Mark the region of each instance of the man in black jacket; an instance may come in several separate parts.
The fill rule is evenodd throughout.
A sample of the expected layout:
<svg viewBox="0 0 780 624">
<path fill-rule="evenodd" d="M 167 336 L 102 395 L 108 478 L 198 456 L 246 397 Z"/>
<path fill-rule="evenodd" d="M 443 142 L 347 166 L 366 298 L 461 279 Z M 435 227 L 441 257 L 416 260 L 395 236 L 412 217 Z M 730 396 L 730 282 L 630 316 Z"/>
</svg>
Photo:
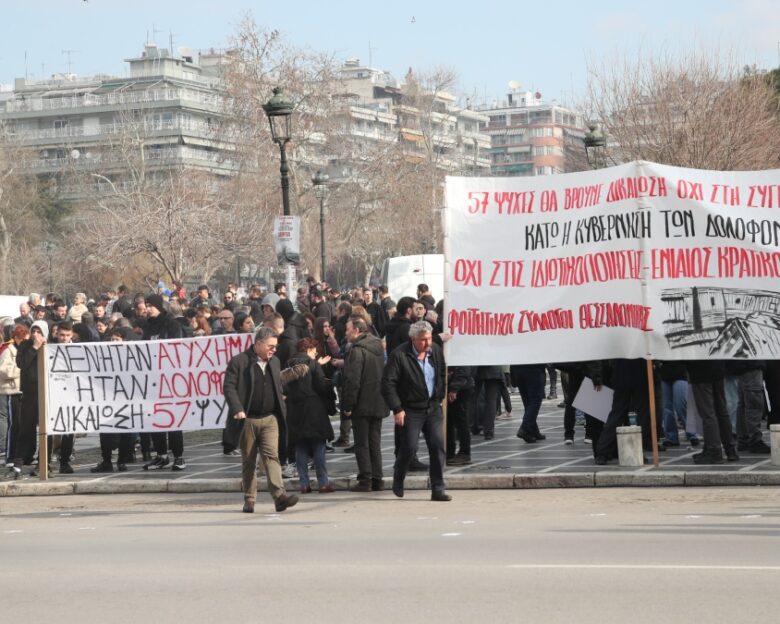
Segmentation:
<svg viewBox="0 0 780 624">
<path fill-rule="evenodd" d="M 274 500 L 276 511 L 281 512 L 299 502 L 297 496 L 286 494 L 278 455 L 280 424 L 286 417 L 286 408 L 280 376 L 279 360 L 273 356 L 277 346 L 277 336 L 275 331 L 265 326 L 257 330 L 253 347 L 231 359 L 226 370 L 223 386 L 224 395 L 228 405 L 228 426 L 241 429 L 239 441 L 242 458 L 242 481 L 244 496 L 243 512 L 254 513 L 257 486 L 256 481 L 257 456 L 259 452 L 268 481 L 269 491 Z"/>
<path fill-rule="evenodd" d="M 413 323 L 409 329 L 410 342 L 400 346 L 392 352 L 385 369 L 382 384 L 382 395 L 394 414 L 395 422 L 402 430 L 401 444 L 394 467 L 393 491 L 396 496 L 404 497 L 404 480 L 415 451 L 420 432 L 424 434 L 430 457 L 430 477 L 432 489 L 432 501 L 450 501 L 451 497 L 445 492 L 443 473 L 445 453 L 442 410 L 441 403 L 445 395 L 446 365 L 442 348 L 432 342 L 432 326 L 425 321 Z"/>
<path fill-rule="evenodd" d="M 347 320 L 346 331 L 347 338 L 352 345 L 347 353 L 343 374 L 341 406 L 345 416 L 352 419 L 355 444 L 355 454 L 358 467 L 358 483 L 349 489 L 354 492 L 380 491 L 384 489 L 382 465 L 381 442 L 382 419 L 388 415 L 388 409 L 380 393 L 384 363 L 384 350 L 381 340 L 369 332 L 367 323 L 358 315 Z"/>
</svg>

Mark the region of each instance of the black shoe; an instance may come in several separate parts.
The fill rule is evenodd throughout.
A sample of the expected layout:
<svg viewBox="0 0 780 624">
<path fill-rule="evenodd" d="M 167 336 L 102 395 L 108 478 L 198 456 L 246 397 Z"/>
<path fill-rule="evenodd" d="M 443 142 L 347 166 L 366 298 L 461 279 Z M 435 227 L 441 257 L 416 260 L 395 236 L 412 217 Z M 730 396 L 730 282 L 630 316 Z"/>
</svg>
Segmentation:
<svg viewBox="0 0 780 624">
<path fill-rule="evenodd" d="M 372 479 L 371 484 L 371 490 L 374 491 L 384 491 L 385 487 L 384 480 L 382 479 Z"/>
<path fill-rule="evenodd" d="M 485 433 L 484 439 L 489 441 L 494 439 L 494 434 L 492 433 Z"/>
<path fill-rule="evenodd" d="M 395 496 L 400 497 L 398 498 L 403 498 L 404 494 L 404 489 L 403 482 L 400 482 L 394 479 L 393 481 L 392 490 Z"/>
<path fill-rule="evenodd" d="M 413 459 L 409 466 L 408 471 L 411 472 L 423 472 L 429 470 L 429 465 L 422 462 L 417 459 Z"/>
<path fill-rule="evenodd" d="M 61 474 L 72 474 L 75 472 L 69 462 L 62 462 L 60 463 L 59 472 Z"/>
<path fill-rule="evenodd" d="M 558 398 L 557 395 L 557 393 L 551 393 L 545 398 L 548 400 L 554 400 Z"/>
<path fill-rule="evenodd" d="M 242 510 L 242 512 L 247 513 L 254 513 L 254 509 L 255 505 L 254 501 L 251 501 L 247 500 L 244 504 Z"/>
<path fill-rule="evenodd" d="M 699 446 L 700 442 L 699 437 L 689 438 L 689 443 L 692 448 L 695 448 Z"/>
<path fill-rule="evenodd" d="M 127 465 L 125 463 L 119 462 L 117 464 L 117 468 L 118 472 L 124 472 L 128 471 Z"/>
<path fill-rule="evenodd" d="M 296 495 L 285 495 L 275 500 L 275 510 L 278 512 L 282 512 L 291 507 L 295 506 L 299 500 Z"/>
<path fill-rule="evenodd" d="M 361 483 L 359 482 L 349 487 L 349 492 L 360 493 L 367 493 L 372 491 L 371 485 L 367 483 Z"/>
<path fill-rule="evenodd" d="M 748 446 L 748 452 L 755 454 L 771 454 L 771 447 L 766 444 L 762 439 Z"/>
<path fill-rule="evenodd" d="M 170 461 L 167 455 L 157 455 L 153 460 L 143 465 L 143 470 L 157 469 L 161 469 L 168 465 Z"/>
<path fill-rule="evenodd" d="M 182 457 L 178 457 L 174 459 L 174 462 L 172 466 L 172 470 L 175 471 L 182 471 L 186 468 L 186 464 L 184 458 Z"/>
<path fill-rule="evenodd" d="M 443 492 L 433 492 L 431 496 L 432 501 L 444 502 L 448 502 L 452 500 L 451 496 L 442 491 Z"/>
<path fill-rule="evenodd" d="M 559 403 L 558 403 L 557 407 L 560 408 L 564 408 L 565 406 L 565 402 L 563 401 Z"/>
<path fill-rule="evenodd" d="M 523 439 L 527 443 L 534 443 L 538 440 L 535 434 L 526 430 L 521 427 L 517 432 L 517 437 Z"/>
<path fill-rule="evenodd" d="M 594 456 L 594 461 L 596 465 L 607 465 L 609 461 L 607 457 L 602 455 L 598 455 Z"/>
<path fill-rule="evenodd" d="M 103 461 L 94 467 L 90 469 L 90 473 L 113 473 L 114 470 L 112 462 L 107 462 Z"/>
<path fill-rule="evenodd" d="M 694 463 L 698 465 L 713 465 L 725 463 L 725 460 L 720 450 L 706 450 L 696 454 L 692 458 Z"/>
<path fill-rule="evenodd" d="M 739 461 L 740 458 L 734 445 L 730 445 L 725 447 L 725 453 L 727 461 Z"/>
<path fill-rule="evenodd" d="M 534 433 L 534 434 L 537 441 L 541 441 L 546 440 L 546 435 L 542 434 L 542 433 L 538 431 Z"/>
<path fill-rule="evenodd" d="M 464 454 L 457 454 L 451 459 L 447 461 L 447 465 L 456 466 L 462 466 L 471 464 L 471 456 Z"/>
</svg>

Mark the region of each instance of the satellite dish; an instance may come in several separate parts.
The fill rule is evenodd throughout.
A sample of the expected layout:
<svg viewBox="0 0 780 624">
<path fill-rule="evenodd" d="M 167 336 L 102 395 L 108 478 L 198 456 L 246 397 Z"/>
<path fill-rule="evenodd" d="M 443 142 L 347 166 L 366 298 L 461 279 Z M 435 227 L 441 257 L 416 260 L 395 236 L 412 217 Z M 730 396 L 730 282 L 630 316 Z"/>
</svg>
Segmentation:
<svg viewBox="0 0 780 624">
<path fill-rule="evenodd" d="M 515 80 L 510 80 L 508 84 L 508 87 L 513 90 L 516 90 L 521 88 L 521 84 L 519 81 Z"/>
</svg>

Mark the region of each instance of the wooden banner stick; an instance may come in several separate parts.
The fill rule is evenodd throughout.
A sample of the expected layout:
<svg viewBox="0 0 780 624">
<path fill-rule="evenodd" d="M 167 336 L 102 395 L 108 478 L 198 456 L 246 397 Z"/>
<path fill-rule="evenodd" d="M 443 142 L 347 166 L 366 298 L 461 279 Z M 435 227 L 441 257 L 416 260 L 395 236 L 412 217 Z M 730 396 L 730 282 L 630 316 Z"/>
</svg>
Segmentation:
<svg viewBox="0 0 780 624">
<path fill-rule="evenodd" d="M 657 431 L 656 410 L 654 386 L 653 363 L 651 359 L 647 359 L 647 374 L 649 398 L 650 426 L 651 426 L 652 446 L 653 464 L 655 468 L 659 467 L 659 455 Z"/>
<path fill-rule="evenodd" d="M 38 464 L 39 479 L 43 481 L 48 480 L 48 448 L 47 425 L 48 391 L 48 368 L 46 358 L 46 344 L 43 344 L 38 350 L 37 359 L 39 419 L 38 427 L 39 437 L 38 452 L 39 466 Z"/>
</svg>

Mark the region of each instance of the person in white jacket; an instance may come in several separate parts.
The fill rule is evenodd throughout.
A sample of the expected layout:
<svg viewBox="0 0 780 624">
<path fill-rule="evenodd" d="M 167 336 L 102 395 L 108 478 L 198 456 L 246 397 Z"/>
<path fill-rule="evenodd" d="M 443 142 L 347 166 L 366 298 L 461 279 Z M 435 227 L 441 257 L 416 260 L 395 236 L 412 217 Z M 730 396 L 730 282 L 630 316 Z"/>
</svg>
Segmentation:
<svg viewBox="0 0 780 624">
<path fill-rule="evenodd" d="M 29 331 L 24 324 L 16 324 L 11 331 L 11 339 L 0 346 L 0 453 L 4 453 L 7 463 L 16 455 L 16 439 L 19 429 L 19 422 L 21 410 L 20 371 L 16 364 L 17 345 L 29 337 Z"/>
</svg>

